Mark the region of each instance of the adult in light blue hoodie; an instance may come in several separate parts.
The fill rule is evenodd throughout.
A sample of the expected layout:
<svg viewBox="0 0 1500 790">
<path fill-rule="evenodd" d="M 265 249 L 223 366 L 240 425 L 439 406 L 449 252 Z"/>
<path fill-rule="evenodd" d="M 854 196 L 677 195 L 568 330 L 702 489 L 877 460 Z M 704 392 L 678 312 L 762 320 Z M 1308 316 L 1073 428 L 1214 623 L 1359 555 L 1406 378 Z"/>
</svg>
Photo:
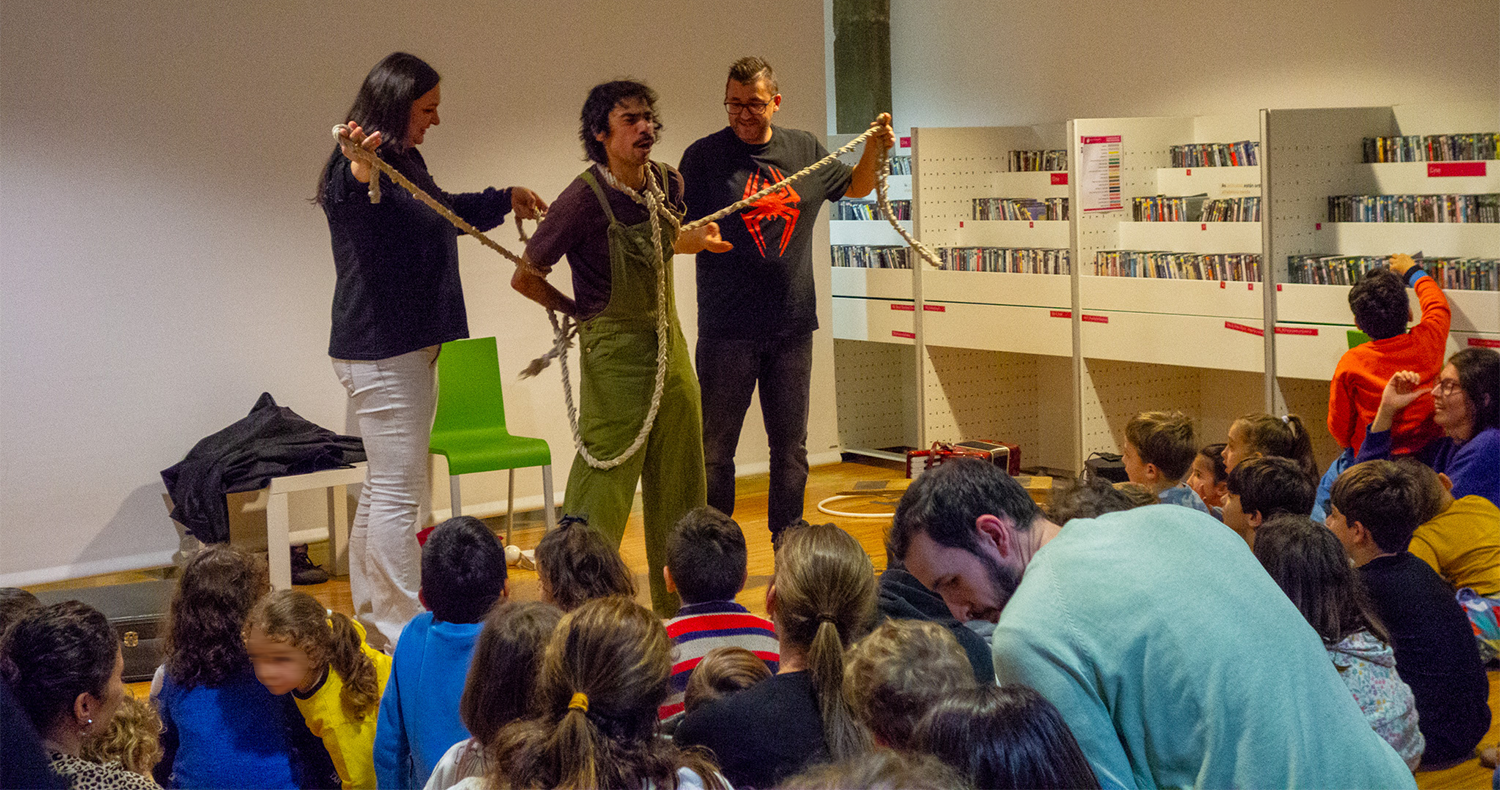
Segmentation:
<svg viewBox="0 0 1500 790">
<path fill-rule="evenodd" d="M 462 516 L 446 521 L 433 530 L 422 550 L 421 599 L 427 610 L 405 625 L 394 653 L 392 671 L 380 704 L 374 748 L 375 767 L 380 788 L 423 788 L 439 760 L 450 747 L 470 736 L 459 717 L 459 706 L 471 658 L 487 611 L 509 593 L 504 548 L 481 520 Z"/>
</svg>

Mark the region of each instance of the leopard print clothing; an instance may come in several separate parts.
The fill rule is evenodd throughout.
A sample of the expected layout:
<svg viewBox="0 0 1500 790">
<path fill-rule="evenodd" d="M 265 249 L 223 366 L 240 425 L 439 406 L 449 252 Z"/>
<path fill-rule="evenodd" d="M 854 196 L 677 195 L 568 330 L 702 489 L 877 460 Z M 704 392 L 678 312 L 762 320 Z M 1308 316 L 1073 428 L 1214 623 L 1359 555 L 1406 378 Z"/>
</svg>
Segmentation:
<svg viewBox="0 0 1500 790">
<path fill-rule="evenodd" d="M 101 764 L 58 752 L 50 752 L 52 771 L 67 780 L 70 790 L 161 790 L 160 786 L 151 779 L 128 770 L 116 762 Z"/>
</svg>

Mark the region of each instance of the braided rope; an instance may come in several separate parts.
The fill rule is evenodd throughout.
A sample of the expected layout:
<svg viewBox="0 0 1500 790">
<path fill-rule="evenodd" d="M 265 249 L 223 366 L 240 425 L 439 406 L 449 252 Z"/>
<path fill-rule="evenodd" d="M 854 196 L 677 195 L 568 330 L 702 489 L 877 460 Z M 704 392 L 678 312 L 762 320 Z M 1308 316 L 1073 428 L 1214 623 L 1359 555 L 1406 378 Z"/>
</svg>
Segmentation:
<svg viewBox="0 0 1500 790">
<path fill-rule="evenodd" d="M 555 310 L 547 309 L 554 336 L 553 348 L 530 363 L 520 374 L 522 378 L 538 375 L 555 358 L 559 363 L 571 432 L 577 453 L 593 468 L 607 470 L 624 463 L 644 446 L 659 411 L 669 355 L 670 328 L 666 300 L 666 263 L 661 251 L 661 220 L 663 216 L 676 232 L 691 232 L 755 204 L 759 200 L 828 165 L 873 136 L 879 128 L 873 127 L 823 158 L 756 193 L 703 218 L 684 225 L 671 209 L 662 185 L 657 182 L 655 168 L 648 166 L 645 195 L 617 181 L 606 167 L 597 168 L 607 183 L 647 209 L 656 261 L 657 285 L 656 333 L 658 344 L 653 391 L 647 414 L 634 440 L 622 453 L 610 459 L 599 460 L 584 445 L 573 395 L 567 353 L 578 334 L 579 322 L 565 313 L 560 319 Z M 421 189 L 374 152 L 353 144 L 353 154 L 386 175 L 461 231 L 535 275 L 547 275 L 527 259 L 511 253 Z M 881 148 L 877 164 L 876 196 L 880 213 L 916 253 L 934 267 L 942 267 L 939 259 L 899 224 L 888 201 L 888 150 Z M 380 203 L 380 180 L 377 174 L 370 179 L 369 196 L 372 203 Z M 341 147 L 352 130 L 343 124 L 333 127 L 333 135 Z M 517 226 L 522 243 L 529 240 L 518 215 Z"/>
</svg>

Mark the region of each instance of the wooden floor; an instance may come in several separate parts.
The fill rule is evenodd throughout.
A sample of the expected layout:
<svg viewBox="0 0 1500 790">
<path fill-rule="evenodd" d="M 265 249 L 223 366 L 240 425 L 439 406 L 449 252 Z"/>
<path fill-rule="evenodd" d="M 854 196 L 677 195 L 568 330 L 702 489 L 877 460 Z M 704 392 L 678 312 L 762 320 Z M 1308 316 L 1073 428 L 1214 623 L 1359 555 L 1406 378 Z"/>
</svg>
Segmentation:
<svg viewBox="0 0 1500 790">
<path fill-rule="evenodd" d="M 834 516 L 818 512 L 818 503 L 861 482 L 899 480 L 904 474 L 899 466 L 874 461 L 844 463 L 813 468 L 808 482 L 804 517 L 812 523 L 834 522 L 855 536 L 867 550 L 877 573 L 885 568 L 884 535 L 889 519 Z M 766 589 L 774 569 L 766 512 L 767 474 L 739 479 L 735 517 L 744 530 L 749 552 L 747 585 L 736 599 L 752 611 L 764 615 Z M 1417 772 L 1417 785 L 1423 790 L 1491 787 L 1492 772 L 1473 759 L 1444 770 Z M 629 521 L 621 551 L 628 566 L 635 570 L 640 603 L 650 606 L 639 505 Z M 300 587 L 333 610 L 353 614 L 347 576 L 320 585 Z M 545 530 L 538 512 L 518 515 L 511 541 L 523 548 L 534 548 Z M 171 574 L 169 570 L 118 574 L 28 588 L 34 590 L 64 587 L 121 583 Z M 539 588 L 536 572 L 511 568 L 511 596 L 513 600 L 539 600 Z M 1482 743 L 1489 746 L 1500 740 L 1500 671 L 1490 671 L 1492 726 Z M 879 502 L 872 499 L 860 501 L 843 500 L 833 509 L 848 512 L 881 509 Z M 326 546 L 314 544 L 309 551 L 316 562 L 323 562 Z M 143 698 L 148 692 L 147 683 L 132 684 L 132 693 Z M 486 520 L 498 531 L 503 531 L 504 516 Z"/>
</svg>

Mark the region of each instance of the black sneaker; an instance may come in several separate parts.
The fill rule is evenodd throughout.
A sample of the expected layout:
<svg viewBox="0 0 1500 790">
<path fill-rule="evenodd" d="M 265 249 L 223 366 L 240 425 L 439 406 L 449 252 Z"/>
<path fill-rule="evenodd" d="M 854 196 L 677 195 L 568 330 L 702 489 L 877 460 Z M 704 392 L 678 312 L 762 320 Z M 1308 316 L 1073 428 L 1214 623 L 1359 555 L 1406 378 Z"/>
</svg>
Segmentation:
<svg viewBox="0 0 1500 790">
<path fill-rule="evenodd" d="M 291 546 L 291 572 L 293 585 L 315 585 L 327 582 L 330 578 L 329 574 L 310 560 L 307 545 Z"/>
</svg>

